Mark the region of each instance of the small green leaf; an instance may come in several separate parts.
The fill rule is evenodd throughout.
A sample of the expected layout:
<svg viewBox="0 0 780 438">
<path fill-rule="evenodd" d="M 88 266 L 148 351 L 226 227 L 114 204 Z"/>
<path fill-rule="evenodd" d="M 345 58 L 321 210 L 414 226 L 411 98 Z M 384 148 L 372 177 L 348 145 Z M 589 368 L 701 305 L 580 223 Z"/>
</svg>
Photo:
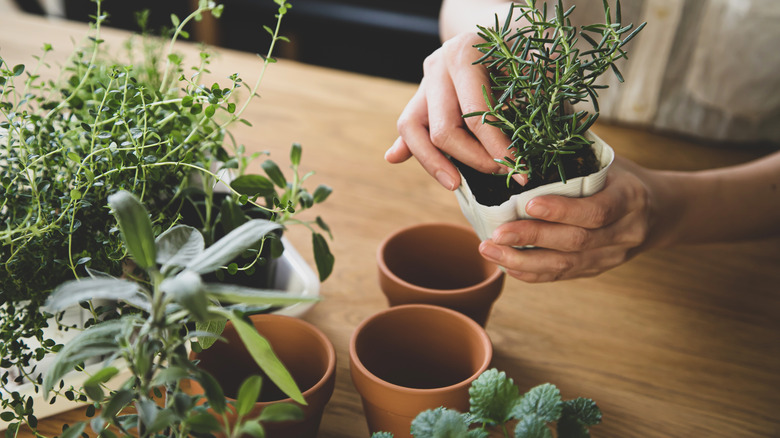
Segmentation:
<svg viewBox="0 0 780 438">
<path fill-rule="evenodd" d="M 236 411 L 238 416 L 240 417 L 247 416 L 259 399 L 262 383 L 262 377 L 258 375 L 254 375 L 247 378 L 240 386 L 236 400 Z"/>
<path fill-rule="evenodd" d="M 325 239 L 320 233 L 312 233 L 312 240 L 315 262 L 319 275 L 320 281 L 325 281 L 332 272 L 335 261 L 335 258 L 331 252 Z"/>
<path fill-rule="evenodd" d="M 202 349 L 206 349 L 213 345 L 216 341 L 218 336 L 222 333 L 226 325 L 226 319 L 212 319 L 212 320 L 196 322 L 196 330 L 205 332 L 212 333 L 216 336 L 210 337 L 199 337 L 198 342 Z"/>
<path fill-rule="evenodd" d="M 78 423 L 71 425 L 61 433 L 60 438 L 76 438 L 80 437 L 84 430 L 86 426 L 86 422 L 78 422 Z"/>
<path fill-rule="evenodd" d="M 470 413 L 480 421 L 492 424 L 502 424 L 510 419 L 514 407 L 520 399 L 519 390 L 511 378 L 508 378 L 504 372 L 500 372 L 496 369 L 491 369 L 484 372 L 474 381 L 469 389 L 470 403 Z"/>
<path fill-rule="evenodd" d="M 563 404 L 561 400 L 560 391 L 553 385 L 549 383 L 545 383 L 532 388 L 526 393 L 515 407 L 513 411 L 513 418 L 523 418 L 529 416 L 536 416 L 545 422 L 553 422 L 558 420 L 561 416 Z"/>
<path fill-rule="evenodd" d="M 86 379 L 83 384 L 84 386 L 104 384 L 119 373 L 118 368 L 111 366 L 107 366 L 109 367 L 102 368 L 93 375 Z"/>
<path fill-rule="evenodd" d="M 534 415 L 529 415 L 522 418 L 516 425 L 514 432 L 515 438 L 552 438 L 552 433 L 550 429 L 546 424 L 544 420 Z"/>
<path fill-rule="evenodd" d="M 417 415 L 411 424 L 411 433 L 416 438 L 436 438 L 440 437 L 455 438 L 467 438 L 468 430 L 468 423 L 466 417 L 462 414 L 456 411 L 441 407 L 434 409 L 425 411 Z"/>
<path fill-rule="evenodd" d="M 174 277 L 164 279 L 159 287 L 161 291 L 169 295 L 178 303 L 189 311 L 197 320 L 202 321 L 208 320 L 209 316 L 209 303 L 199 274 L 191 270 L 185 270 Z"/>
<path fill-rule="evenodd" d="M 202 234 L 196 229 L 192 227 L 183 225 L 176 225 L 158 236 L 155 242 L 156 248 L 156 262 L 163 265 L 161 271 L 165 273 L 170 267 L 182 267 L 205 250 L 205 243 Z"/>
<path fill-rule="evenodd" d="M 129 252 L 138 266 L 144 270 L 155 266 L 156 250 L 151 221 L 145 208 L 135 196 L 126 191 L 120 191 L 108 197 L 108 202 L 118 222 L 122 237 Z"/>
<path fill-rule="evenodd" d="M 222 426 L 214 415 L 205 412 L 193 415 L 188 418 L 185 423 L 194 431 L 204 434 L 209 434 L 221 430 Z"/>
<path fill-rule="evenodd" d="M 226 402 L 224 394 L 220 385 L 216 379 L 208 373 L 202 370 L 198 375 L 198 381 L 203 388 L 207 399 L 212 409 L 218 414 L 224 413 L 226 406 Z"/>
<path fill-rule="evenodd" d="M 133 392 L 128 389 L 120 389 L 119 391 L 115 392 L 106 404 L 105 403 L 101 412 L 101 418 L 110 419 L 114 417 L 128 405 L 133 400 L 134 396 Z"/>
<path fill-rule="evenodd" d="M 22 64 L 18 64 L 13 67 L 12 72 L 13 76 L 21 76 L 25 69 L 25 66 Z"/>
<path fill-rule="evenodd" d="M 302 148 L 300 144 L 296 143 L 294 143 L 291 148 L 290 155 L 290 160 L 292 165 L 295 166 L 299 166 L 300 164 L 302 152 Z"/>
<path fill-rule="evenodd" d="M 267 234 L 279 229 L 281 229 L 281 225 L 265 220 L 255 219 L 245 223 L 232 231 L 221 239 L 213 244 L 187 264 L 187 269 L 197 272 L 201 274 L 212 272 L 229 263 L 244 251 L 252 246 Z"/>
<path fill-rule="evenodd" d="M 231 187 L 240 194 L 250 196 L 248 197 L 260 196 L 264 197 L 273 195 L 275 193 L 273 183 L 267 178 L 261 175 L 253 174 L 248 174 L 246 175 L 241 175 L 231 182 Z"/>
<path fill-rule="evenodd" d="M 236 315 L 231 312 L 228 312 L 230 320 L 232 321 L 240 338 L 250 354 L 256 362 L 269 378 L 273 382 L 287 395 L 295 401 L 303 405 L 307 404 L 302 395 L 297 385 L 289 372 L 284 366 L 274 352 L 269 342 L 261 335 L 257 332 L 255 328 Z"/>
<path fill-rule="evenodd" d="M 313 199 L 314 203 L 320 203 L 325 201 L 329 196 L 332 192 L 332 188 L 325 185 L 319 185 L 315 190 L 313 194 Z"/>
<path fill-rule="evenodd" d="M 290 403 L 273 403 L 264 408 L 260 415 L 259 420 L 265 422 L 265 421 L 270 422 L 293 421 L 302 420 L 304 416 L 303 410 L 297 405 Z"/>
<path fill-rule="evenodd" d="M 276 164 L 276 163 L 270 160 L 264 160 L 261 166 L 270 179 L 280 188 L 285 188 L 287 185 L 287 181 L 279 167 Z"/>
</svg>

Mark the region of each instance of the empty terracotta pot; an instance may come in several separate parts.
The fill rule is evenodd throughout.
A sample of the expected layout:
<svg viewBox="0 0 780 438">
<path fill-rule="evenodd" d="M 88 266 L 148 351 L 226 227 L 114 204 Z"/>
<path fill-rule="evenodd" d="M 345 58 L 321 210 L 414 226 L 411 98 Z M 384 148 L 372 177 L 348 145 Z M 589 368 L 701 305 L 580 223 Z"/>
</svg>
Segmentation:
<svg viewBox="0 0 780 438">
<path fill-rule="evenodd" d="M 411 422 L 420 412 L 442 406 L 467 412 L 469 408 L 469 387 L 472 381 L 488 368 L 492 358 L 492 344 L 486 332 L 480 325 L 461 313 L 439 306 L 412 304 L 392 307 L 367 318 L 355 330 L 350 341 L 350 367 L 352 380 L 361 397 L 368 427 L 371 433 L 382 431 L 392 432 L 396 438 L 410 437 Z"/>
<path fill-rule="evenodd" d="M 387 298 L 390 306 L 416 303 L 443 306 L 463 313 L 485 326 L 493 304 L 502 291 L 505 274 L 499 267 L 483 258 L 478 251 L 480 240 L 471 228 L 455 224 L 439 223 L 431 223 L 410 226 L 399 230 L 386 237 L 380 244 L 377 254 L 380 287 Z"/>
<path fill-rule="evenodd" d="M 307 403 L 303 408 L 304 420 L 273 423 L 269 422 L 263 423 L 268 438 L 287 438 L 291 437 L 310 438 L 316 437 L 323 411 L 334 390 L 336 361 L 335 349 L 329 339 L 315 326 L 298 318 L 274 314 L 258 314 L 250 317 L 257 331 L 268 340 L 276 354 L 296 381 Z M 244 347 L 233 325 L 229 321 L 221 336 L 228 342 L 217 342 L 209 348 L 192 357 L 200 361 L 198 365 L 216 378 L 228 398 L 235 398 L 242 382 L 248 377 L 263 373 Z M 264 377 L 260 399 L 247 418 L 254 418 L 269 404 L 280 401 L 294 403 L 268 379 Z M 192 382 L 193 386 L 199 390 L 197 383 Z"/>
</svg>

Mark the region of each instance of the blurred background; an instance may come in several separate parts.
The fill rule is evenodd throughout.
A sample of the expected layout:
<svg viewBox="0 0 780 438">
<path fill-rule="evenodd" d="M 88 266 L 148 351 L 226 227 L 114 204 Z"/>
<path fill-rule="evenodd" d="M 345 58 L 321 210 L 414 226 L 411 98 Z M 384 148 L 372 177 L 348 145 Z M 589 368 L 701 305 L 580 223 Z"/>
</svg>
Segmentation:
<svg viewBox="0 0 780 438">
<path fill-rule="evenodd" d="M 422 76 L 422 63 L 425 57 L 440 45 L 437 20 L 441 0 L 289 0 L 292 5 L 282 24 L 282 34 L 291 39 L 291 43 L 282 45 L 276 56 L 306 63 L 410 82 L 419 82 Z M 220 20 L 206 19 L 189 29 L 191 39 L 217 46 L 264 54 L 270 40 L 262 25 L 273 25 L 278 7 L 273 0 L 223 0 L 216 2 L 224 4 L 224 12 Z M 144 9 L 149 9 L 149 29 L 156 33 L 171 25 L 170 14 L 175 14 L 182 18 L 197 6 L 197 0 L 104 0 L 103 9 L 109 13 L 108 26 L 139 31 L 135 13 Z M 20 8 L 31 13 L 50 15 L 80 21 L 89 21 L 96 9 L 93 0 L 12 0 Z"/>
</svg>

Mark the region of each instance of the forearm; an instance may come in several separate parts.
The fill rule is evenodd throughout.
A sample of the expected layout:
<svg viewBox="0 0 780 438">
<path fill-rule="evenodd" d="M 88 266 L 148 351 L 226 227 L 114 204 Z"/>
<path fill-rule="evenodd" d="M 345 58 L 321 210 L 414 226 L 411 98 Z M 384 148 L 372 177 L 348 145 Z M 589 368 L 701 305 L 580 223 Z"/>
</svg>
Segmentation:
<svg viewBox="0 0 780 438">
<path fill-rule="evenodd" d="M 746 164 L 724 168 L 694 172 L 677 172 L 649 171 L 648 184 L 653 194 L 650 199 L 654 203 L 651 207 L 652 246 L 669 246 L 677 244 L 731 241 L 780 234 L 780 151 L 766 157 Z"/>
<path fill-rule="evenodd" d="M 502 0 L 444 0 L 442 3 L 441 12 L 439 18 L 441 40 L 445 41 L 460 33 L 467 32 L 475 32 L 477 24 L 488 26 L 494 24 L 496 13 L 502 23 L 509 10 L 509 5 L 513 2 Z"/>
</svg>

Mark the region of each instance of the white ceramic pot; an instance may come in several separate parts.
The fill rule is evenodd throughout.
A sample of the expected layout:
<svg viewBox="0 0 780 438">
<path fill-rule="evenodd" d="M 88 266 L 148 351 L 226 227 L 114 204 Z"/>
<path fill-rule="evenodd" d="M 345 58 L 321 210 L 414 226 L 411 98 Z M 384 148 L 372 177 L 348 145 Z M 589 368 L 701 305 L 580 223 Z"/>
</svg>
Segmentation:
<svg viewBox="0 0 780 438">
<path fill-rule="evenodd" d="M 583 177 L 572 178 L 565 183 L 560 182 L 544 185 L 522 193 L 514 195 L 508 200 L 498 206 L 488 206 L 478 203 L 474 197 L 465 178 L 461 174 L 461 185 L 455 192 L 462 211 L 482 241 L 490 238 L 497 227 L 505 223 L 522 219 L 531 219 L 525 209 L 528 202 L 535 197 L 552 194 L 570 197 L 585 197 L 596 193 L 602 189 L 605 183 L 608 169 L 614 159 L 614 150 L 597 136 L 589 131 L 584 135 L 593 142 L 592 147 L 602 168 L 597 172 Z"/>
</svg>

